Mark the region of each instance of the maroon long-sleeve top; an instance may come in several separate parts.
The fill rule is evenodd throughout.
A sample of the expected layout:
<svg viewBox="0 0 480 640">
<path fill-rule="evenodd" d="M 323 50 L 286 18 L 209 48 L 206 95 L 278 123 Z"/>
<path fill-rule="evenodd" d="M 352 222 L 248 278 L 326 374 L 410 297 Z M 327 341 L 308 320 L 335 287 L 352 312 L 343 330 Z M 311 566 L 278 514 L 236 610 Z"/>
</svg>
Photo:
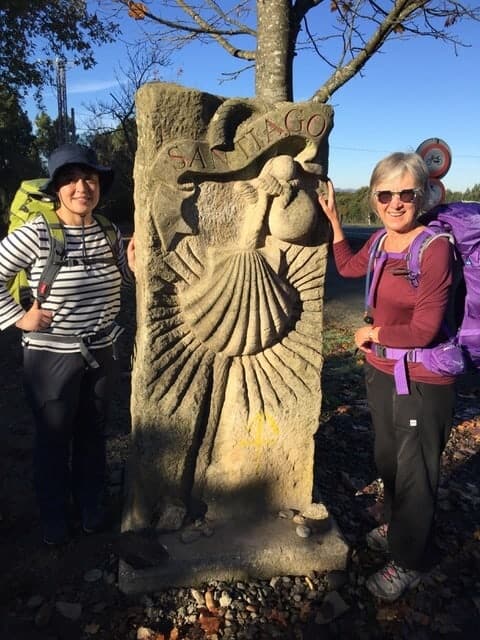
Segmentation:
<svg viewBox="0 0 480 640">
<path fill-rule="evenodd" d="M 400 254 L 389 254 L 378 283 L 372 312 L 373 326 L 380 327 L 378 339 L 381 345 L 398 348 L 428 347 L 442 339 L 442 323 L 446 310 L 452 282 L 452 252 L 447 239 L 439 237 L 429 244 L 423 252 L 421 260 L 421 271 L 418 287 L 414 287 L 405 275 L 394 275 L 399 272 L 406 273 L 407 266 L 406 259 L 407 252 Z M 333 249 L 336 266 L 340 274 L 345 277 L 361 277 L 366 275 L 369 261 L 369 250 L 374 238 L 370 238 L 357 253 L 353 252 L 347 240 L 335 243 Z M 453 377 L 438 375 L 429 371 L 420 363 L 408 363 L 410 379 L 435 384 L 444 384 L 453 382 Z M 395 361 L 378 357 L 369 351 L 366 360 L 379 370 L 392 375 Z"/>
</svg>

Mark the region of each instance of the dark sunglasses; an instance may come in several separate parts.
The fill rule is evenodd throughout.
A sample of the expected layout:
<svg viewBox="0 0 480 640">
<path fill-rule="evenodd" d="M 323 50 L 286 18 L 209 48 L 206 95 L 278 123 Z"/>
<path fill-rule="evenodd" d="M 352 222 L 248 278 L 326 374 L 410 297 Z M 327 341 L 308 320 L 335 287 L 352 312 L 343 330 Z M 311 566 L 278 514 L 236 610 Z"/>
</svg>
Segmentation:
<svg viewBox="0 0 480 640">
<path fill-rule="evenodd" d="M 411 203 L 415 200 L 417 193 L 421 190 L 417 189 L 406 189 L 399 191 L 392 191 L 388 190 L 376 191 L 373 193 L 381 204 L 386 204 L 390 203 L 394 195 L 398 195 L 401 202 L 404 203 Z"/>
</svg>

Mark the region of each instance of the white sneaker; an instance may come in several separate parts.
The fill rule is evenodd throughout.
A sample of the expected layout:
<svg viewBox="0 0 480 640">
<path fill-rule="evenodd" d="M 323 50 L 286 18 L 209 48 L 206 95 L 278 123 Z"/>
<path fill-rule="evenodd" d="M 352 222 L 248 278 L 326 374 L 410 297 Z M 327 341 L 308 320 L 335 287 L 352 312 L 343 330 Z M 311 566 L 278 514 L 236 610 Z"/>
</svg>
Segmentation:
<svg viewBox="0 0 480 640">
<path fill-rule="evenodd" d="M 398 565 L 394 561 L 390 561 L 380 570 L 374 574 L 367 580 L 366 585 L 369 591 L 376 597 L 385 601 L 392 602 L 399 598 L 406 590 L 416 587 L 419 583 L 421 579 L 421 574 L 417 571 L 404 569 Z"/>
</svg>

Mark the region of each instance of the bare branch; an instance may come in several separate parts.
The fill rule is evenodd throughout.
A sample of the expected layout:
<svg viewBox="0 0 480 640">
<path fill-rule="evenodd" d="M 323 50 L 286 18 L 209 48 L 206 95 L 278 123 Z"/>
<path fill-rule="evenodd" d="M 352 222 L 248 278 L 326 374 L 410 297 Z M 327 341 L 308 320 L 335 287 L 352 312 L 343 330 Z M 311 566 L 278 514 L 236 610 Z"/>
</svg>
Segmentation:
<svg viewBox="0 0 480 640">
<path fill-rule="evenodd" d="M 309 25 L 307 20 L 305 17 L 304 24 L 305 30 L 310 41 L 311 45 L 320 59 L 325 63 L 330 66 L 335 68 L 336 67 L 333 63 L 329 61 L 327 57 L 323 55 L 314 38 L 310 31 Z"/>
<path fill-rule="evenodd" d="M 207 0 L 207 4 L 211 7 L 226 24 L 230 24 L 238 27 L 243 34 L 253 36 L 251 37 L 256 37 L 256 31 L 247 25 L 246 23 L 242 23 L 230 15 L 224 12 L 215 0 Z M 252 10 L 248 7 L 252 4 L 247 0 L 238 4 L 233 10 L 237 15 L 248 14 Z"/>
<path fill-rule="evenodd" d="M 232 81 L 238 79 L 243 72 L 249 71 L 255 68 L 255 64 L 251 64 L 232 72 L 226 72 L 222 73 L 222 78 L 220 81 L 221 84 L 228 81 Z"/>
<path fill-rule="evenodd" d="M 226 24 L 235 26 L 235 28 L 218 27 L 213 19 L 209 21 L 205 19 L 189 4 L 181 0 L 176 0 L 176 4 L 188 15 L 195 24 L 180 20 L 171 20 L 164 17 L 158 13 L 153 13 L 147 9 L 143 13 L 142 19 L 146 18 L 156 23 L 176 31 L 185 32 L 192 34 L 229 37 L 236 36 L 247 35 L 255 37 L 255 31 L 246 25 L 230 18 L 222 11 L 218 8 L 214 8 Z M 128 8 L 129 4 L 129 0 L 114 0 L 117 4 L 121 4 Z M 217 3 L 208 2 L 213 8 Z"/>
<path fill-rule="evenodd" d="M 292 12 L 298 24 L 302 23 L 301 22 L 309 11 L 319 5 L 325 2 L 325 0 L 296 0 L 292 9 Z"/>
<path fill-rule="evenodd" d="M 131 122 L 135 114 L 135 92 L 146 82 L 158 78 L 159 69 L 168 65 L 168 57 L 159 50 L 144 46 L 127 47 L 127 65 L 120 65 L 114 76 L 118 82 L 116 91 L 110 93 L 110 101 L 101 101 L 87 105 L 86 109 L 91 117 L 91 122 L 86 126 L 92 133 L 100 131 L 104 133 L 111 132 L 121 128 L 133 159 L 136 143 L 132 135 Z"/>
<path fill-rule="evenodd" d="M 251 51 L 245 51 L 241 50 L 236 47 L 224 37 L 224 34 L 233 35 L 245 34 L 246 31 L 238 32 L 240 31 L 221 32 L 215 28 L 209 23 L 202 19 L 200 15 L 192 9 L 192 7 L 182 0 L 177 0 L 178 5 L 199 25 L 199 30 L 205 35 L 209 35 L 214 39 L 230 54 L 234 57 L 244 59 L 251 60 L 255 60 L 255 52 Z M 253 35 L 253 33 L 249 30 L 248 34 Z"/>
<path fill-rule="evenodd" d="M 215 42 L 235 58 L 252 62 L 255 66 L 257 95 L 266 89 L 270 96 L 291 96 L 293 91 L 293 58 L 306 49 L 313 49 L 318 57 L 319 65 L 318 73 L 322 85 L 315 94 L 315 100 L 326 101 L 342 86 L 357 74 L 361 74 L 369 59 L 380 51 L 387 41 L 417 37 L 428 37 L 452 46 L 455 51 L 465 44 L 455 31 L 455 27 L 463 21 L 480 21 L 480 6 L 467 5 L 457 0 L 243 0 L 229 2 L 218 0 L 145 0 L 145 12 L 142 16 L 145 23 L 144 39 L 153 47 L 161 48 L 167 42 L 170 49 L 178 49 L 194 41 Z M 130 0 L 108 0 L 124 12 Z M 236 79 L 244 69 L 223 74 L 224 78 Z M 266 14 L 271 17 L 258 26 L 258 17 Z M 255 29 L 254 12 L 255 6 L 257 23 Z M 285 64 L 284 74 L 279 68 Z M 281 34 L 276 26 L 281 24 Z"/>
<path fill-rule="evenodd" d="M 434 2 L 427 0 L 398 0 L 392 4 L 389 12 L 372 0 L 365 2 L 359 0 L 356 4 L 343 2 L 337 11 L 341 25 L 341 34 L 343 45 L 340 55 L 335 64 L 335 70 L 318 91 L 314 94 L 314 99 L 323 102 L 328 101 L 336 90 L 361 71 L 370 58 L 379 51 L 388 39 L 418 36 L 431 37 L 457 46 L 461 44 L 457 37 L 447 31 L 452 20 L 469 18 L 475 20 L 480 20 L 480 8 L 466 8 L 460 3 L 451 0 L 436 6 Z M 368 25 L 375 25 L 375 29 L 367 39 L 362 33 Z M 437 20 L 445 18 L 440 26 Z M 352 59 L 346 63 L 347 56 Z"/>
</svg>

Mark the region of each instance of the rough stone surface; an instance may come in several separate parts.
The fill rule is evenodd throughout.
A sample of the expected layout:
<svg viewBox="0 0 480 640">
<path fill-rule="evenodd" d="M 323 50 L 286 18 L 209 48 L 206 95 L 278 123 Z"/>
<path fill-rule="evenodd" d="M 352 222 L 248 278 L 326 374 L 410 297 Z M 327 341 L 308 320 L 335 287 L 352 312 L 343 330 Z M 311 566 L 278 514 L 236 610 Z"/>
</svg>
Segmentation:
<svg viewBox="0 0 480 640">
<path fill-rule="evenodd" d="M 163 534 L 161 539 L 169 554 L 168 561 L 160 566 L 143 569 L 134 569 L 124 561 L 120 562 L 118 581 L 119 587 L 124 593 L 143 593 L 172 586 L 199 586 L 211 580 L 237 581 L 283 575 L 307 575 L 313 571 L 338 571 L 346 566 L 348 547 L 333 520 L 318 521 L 307 539 L 297 536 L 295 523 L 272 515 L 257 521 L 222 521 L 215 526 L 215 535 L 208 538 L 202 536 L 185 546 L 181 534 Z"/>
<path fill-rule="evenodd" d="M 168 505 L 181 501 L 191 519 L 206 515 L 218 519 L 252 518 L 279 509 L 305 510 L 312 502 L 314 439 L 319 423 L 321 396 L 323 290 L 326 268 L 328 227 L 316 198 L 320 178 L 327 176 L 328 136 L 333 120 L 331 107 L 313 103 L 268 105 L 252 100 L 228 100 L 166 83 L 150 83 L 137 93 L 138 145 L 135 172 L 137 275 L 137 333 L 132 385 L 133 451 L 127 474 L 127 491 L 122 530 L 172 529 Z"/>
</svg>

